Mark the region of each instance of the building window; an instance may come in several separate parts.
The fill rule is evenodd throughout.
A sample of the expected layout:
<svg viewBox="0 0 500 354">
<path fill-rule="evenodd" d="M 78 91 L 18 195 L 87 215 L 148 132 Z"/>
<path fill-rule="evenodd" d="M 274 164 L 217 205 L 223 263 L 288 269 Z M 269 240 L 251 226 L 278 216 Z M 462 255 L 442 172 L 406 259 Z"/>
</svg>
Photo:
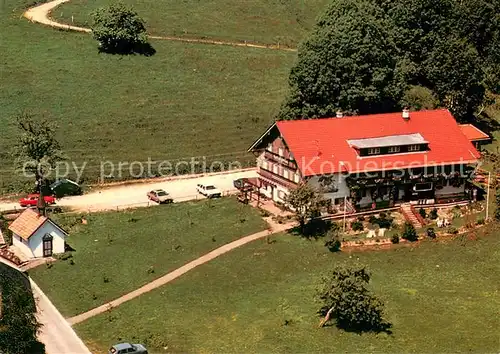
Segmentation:
<svg viewBox="0 0 500 354">
<path fill-rule="evenodd" d="M 368 151 L 368 155 L 373 155 L 380 154 L 380 148 L 369 148 Z"/>
<path fill-rule="evenodd" d="M 283 176 L 285 179 L 289 179 L 290 178 L 289 175 L 289 171 L 285 169 L 283 169 Z"/>
<path fill-rule="evenodd" d="M 279 156 L 282 157 L 284 156 L 284 150 L 281 148 L 279 148 L 278 151 Z"/>
<path fill-rule="evenodd" d="M 283 192 L 285 191 L 279 190 L 278 191 L 278 198 L 282 200 L 284 200 L 286 198 L 287 194 L 288 193 Z"/>
<path fill-rule="evenodd" d="M 277 164 L 273 164 L 273 173 L 278 175 L 279 173 L 278 165 Z"/>
<path fill-rule="evenodd" d="M 299 183 L 300 181 L 300 177 L 298 173 L 295 173 L 294 176 L 294 181 L 295 183 Z"/>
<path fill-rule="evenodd" d="M 398 146 L 391 146 L 390 148 L 389 146 L 388 152 L 391 153 L 395 153 L 400 152 L 400 147 Z"/>
<path fill-rule="evenodd" d="M 408 147 L 408 151 L 410 152 L 419 151 L 420 149 L 420 145 L 409 145 Z"/>
</svg>

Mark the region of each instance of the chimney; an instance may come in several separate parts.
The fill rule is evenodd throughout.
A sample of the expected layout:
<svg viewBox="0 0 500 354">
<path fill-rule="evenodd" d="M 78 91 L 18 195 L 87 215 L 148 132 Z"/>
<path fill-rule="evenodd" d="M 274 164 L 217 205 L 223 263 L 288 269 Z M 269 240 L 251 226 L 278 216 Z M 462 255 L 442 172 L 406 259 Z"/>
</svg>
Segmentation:
<svg viewBox="0 0 500 354">
<path fill-rule="evenodd" d="M 404 108 L 402 114 L 402 118 L 406 121 L 410 120 L 410 110 L 408 108 Z"/>
<path fill-rule="evenodd" d="M 336 113 L 336 118 L 342 118 L 343 116 L 343 112 L 340 110 L 339 109 Z"/>
</svg>

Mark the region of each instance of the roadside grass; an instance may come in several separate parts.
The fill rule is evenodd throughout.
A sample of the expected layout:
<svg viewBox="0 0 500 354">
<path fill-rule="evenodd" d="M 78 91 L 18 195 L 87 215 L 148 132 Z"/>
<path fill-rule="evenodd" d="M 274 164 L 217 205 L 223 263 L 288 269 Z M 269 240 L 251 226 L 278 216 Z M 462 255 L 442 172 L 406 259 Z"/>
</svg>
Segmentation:
<svg viewBox="0 0 500 354">
<path fill-rule="evenodd" d="M 328 4 L 330 0 L 300 0 L 282 1 L 272 0 L 236 1 L 227 0 L 207 1 L 188 0 L 184 1 L 164 0 L 142 0 L 138 1 L 127 0 L 145 21 L 149 33 L 156 35 L 184 36 L 198 38 L 206 38 L 236 41 L 248 41 L 266 44 L 279 44 L 287 46 L 296 46 L 307 34 L 314 24 L 317 17 Z M 94 9 L 109 4 L 113 0 L 72 0 L 53 11 L 52 15 L 56 20 L 61 20 L 65 23 L 80 25 L 89 27 L 91 23 L 91 13 Z"/>
<path fill-rule="evenodd" d="M 222 245 L 242 237 L 266 229 L 266 224 L 255 209 L 239 203 L 233 198 L 223 198 L 218 200 L 207 200 L 196 202 L 188 202 L 120 212 L 97 213 L 86 216 L 88 224 L 84 225 L 78 215 L 67 216 L 54 214 L 55 220 L 68 230 L 70 235 L 66 242 L 75 250 L 72 258 L 55 262 L 51 267 L 41 266 L 30 271 L 30 274 L 64 316 L 72 316 L 108 302 L 145 284 Z"/>
<path fill-rule="evenodd" d="M 15 123 L 15 116 L 24 110 L 45 117 L 59 124 L 57 136 L 70 161 L 80 168 L 86 163 L 83 176 L 87 182 L 94 182 L 100 174 L 100 161 L 111 161 L 115 167 L 114 176 L 119 177 L 118 162 L 147 161 L 149 157 L 154 161 L 169 161 L 174 165 L 181 160 L 190 162 L 193 155 L 199 162 L 204 155 L 210 168 L 210 161 L 238 162 L 244 165 L 254 165 L 255 158 L 246 152 L 247 148 L 271 123 L 285 94 L 288 72 L 295 58 L 295 53 L 271 50 L 192 44 L 167 41 L 152 41 L 157 52 L 153 57 L 135 56 L 98 55 L 97 44 L 89 35 L 56 30 L 32 23 L 20 17 L 27 0 L 5 0 L 2 4 L 0 27 L 3 39 L 0 43 L 2 88 L 0 92 L 0 159 L 3 163 L 0 172 L 0 191 L 15 191 L 22 178 L 15 172 L 11 150 L 19 135 Z M 129 176 L 130 166 L 125 164 L 121 171 L 122 178 Z M 104 173 L 111 172 L 110 164 Z M 63 165 L 60 172 L 64 173 L 66 169 Z"/>
<path fill-rule="evenodd" d="M 312 353 L 341 352 L 493 352 L 499 351 L 498 332 L 500 320 L 497 314 L 500 303 L 499 289 L 500 234 L 498 228 L 480 230 L 477 242 L 461 236 L 453 240 L 426 241 L 410 246 L 397 245 L 393 249 L 384 251 L 330 253 L 324 246 L 324 240 L 307 240 L 286 234 L 273 236 L 274 244 L 259 240 L 236 250 L 198 268 L 169 284 L 75 326 L 79 335 L 104 352 L 112 343 L 124 341 L 141 342 L 149 346 L 149 350 L 157 352 L 227 352 Z M 322 275 L 326 275 L 335 265 L 358 263 L 367 265 L 372 273 L 372 290 L 385 301 L 387 319 L 393 324 L 392 335 L 371 333 L 360 335 L 337 330 L 334 326 L 319 329 L 318 303 L 315 299 Z"/>
</svg>

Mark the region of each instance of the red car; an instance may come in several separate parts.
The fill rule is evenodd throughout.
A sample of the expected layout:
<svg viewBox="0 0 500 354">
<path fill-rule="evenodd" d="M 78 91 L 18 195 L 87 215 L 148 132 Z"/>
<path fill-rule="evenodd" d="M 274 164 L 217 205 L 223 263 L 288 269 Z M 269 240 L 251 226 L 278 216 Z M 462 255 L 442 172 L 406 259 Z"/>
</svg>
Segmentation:
<svg viewBox="0 0 500 354">
<path fill-rule="evenodd" d="M 26 197 L 21 199 L 20 200 L 19 202 L 21 207 L 34 206 L 36 206 L 38 202 L 39 196 L 39 194 L 30 194 Z M 44 196 L 44 201 L 45 199 L 46 204 L 55 204 L 56 200 L 53 196 Z"/>
</svg>

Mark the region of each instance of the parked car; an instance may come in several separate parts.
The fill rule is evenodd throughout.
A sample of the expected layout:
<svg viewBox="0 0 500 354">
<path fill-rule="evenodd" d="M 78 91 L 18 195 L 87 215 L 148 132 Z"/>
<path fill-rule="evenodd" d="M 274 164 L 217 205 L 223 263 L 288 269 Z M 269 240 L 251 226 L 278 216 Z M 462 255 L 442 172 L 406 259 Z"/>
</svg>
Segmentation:
<svg viewBox="0 0 500 354">
<path fill-rule="evenodd" d="M 233 186 L 237 189 L 243 189 L 245 182 L 246 181 L 242 178 L 234 180 L 233 181 Z"/>
<path fill-rule="evenodd" d="M 156 202 L 160 204 L 166 204 L 173 203 L 173 199 L 167 192 L 162 189 L 157 189 L 149 192 L 147 194 L 148 199 L 152 201 Z"/>
<path fill-rule="evenodd" d="M 141 344 L 120 343 L 114 345 L 109 349 L 108 354 L 148 354 L 148 352 L 146 348 Z"/>
<path fill-rule="evenodd" d="M 20 207 L 36 206 L 38 202 L 39 196 L 39 194 L 29 194 L 29 195 L 19 200 Z M 49 205 L 54 204 L 56 203 L 56 199 L 52 196 L 44 196 L 45 203 Z"/>
<path fill-rule="evenodd" d="M 82 195 L 82 190 L 79 184 L 71 180 L 62 178 L 64 179 L 59 179 L 50 185 L 50 189 L 54 196 L 61 198 L 65 196 L 72 195 Z"/>
<path fill-rule="evenodd" d="M 209 185 L 197 184 L 197 192 L 209 198 L 216 198 L 221 197 L 222 193 L 213 185 Z"/>
</svg>

